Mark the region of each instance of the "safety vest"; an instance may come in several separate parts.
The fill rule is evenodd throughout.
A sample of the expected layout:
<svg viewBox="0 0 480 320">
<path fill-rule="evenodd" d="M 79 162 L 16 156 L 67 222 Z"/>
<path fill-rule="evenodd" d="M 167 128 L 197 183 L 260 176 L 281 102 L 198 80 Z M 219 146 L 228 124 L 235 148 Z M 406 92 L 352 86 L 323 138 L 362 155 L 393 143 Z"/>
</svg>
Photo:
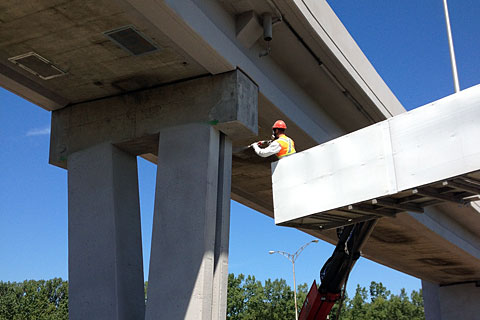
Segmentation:
<svg viewBox="0 0 480 320">
<path fill-rule="evenodd" d="M 280 145 L 282 149 L 276 154 L 278 158 L 282 158 L 282 157 L 290 155 L 296 152 L 294 144 L 294 141 L 290 138 L 283 134 L 276 140 Z"/>
</svg>

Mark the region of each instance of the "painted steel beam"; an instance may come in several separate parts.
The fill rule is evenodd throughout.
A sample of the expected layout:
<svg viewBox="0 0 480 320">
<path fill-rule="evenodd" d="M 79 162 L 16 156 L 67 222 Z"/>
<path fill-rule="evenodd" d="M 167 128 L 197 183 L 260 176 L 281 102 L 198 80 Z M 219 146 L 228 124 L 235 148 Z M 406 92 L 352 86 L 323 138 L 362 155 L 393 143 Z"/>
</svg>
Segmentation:
<svg viewBox="0 0 480 320">
<path fill-rule="evenodd" d="M 355 210 L 375 214 L 375 208 L 366 208 L 363 202 L 395 195 L 406 190 L 411 190 L 415 194 L 441 200 L 464 204 L 464 198 L 472 194 L 464 192 L 457 193 L 445 192 L 431 185 L 450 179 L 464 176 L 480 170 L 480 146 L 476 141 L 480 135 L 480 84 L 435 102 L 376 124 L 302 152 L 293 155 L 272 164 L 272 173 L 275 219 L 276 224 L 298 222 L 299 219 L 350 206 Z M 462 186 L 468 186 L 471 192 L 476 183 L 462 182 Z M 407 203 L 399 203 L 401 211 L 419 208 L 406 208 Z"/>
</svg>

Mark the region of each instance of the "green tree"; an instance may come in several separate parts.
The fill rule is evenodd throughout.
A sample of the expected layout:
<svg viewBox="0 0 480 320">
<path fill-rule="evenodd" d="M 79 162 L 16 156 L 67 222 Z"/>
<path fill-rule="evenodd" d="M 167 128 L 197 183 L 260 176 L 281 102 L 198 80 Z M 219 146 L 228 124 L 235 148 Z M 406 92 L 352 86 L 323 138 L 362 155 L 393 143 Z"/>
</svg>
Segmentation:
<svg viewBox="0 0 480 320">
<path fill-rule="evenodd" d="M 294 319 L 295 315 L 292 290 L 283 279 L 267 280 L 263 284 L 253 276 L 249 276 L 229 274 L 228 281 L 227 312 L 227 320 L 273 320 Z M 68 283 L 58 278 L 49 280 L 31 280 L 20 283 L 0 282 L 0 320 L 68 320 Z M 382 283 L 372 282 L 368 290 L 357 285 L 355 296 L 351 299 L 345 297 L 340 319 L 336 318 L 339 302 L 335 304 L 330 315 L 330 320 L 425 320 L 421 291 L 412 291 L 410 297 L 403 288 L 399 295 L 391 294 Z M 300 284 L 297 289 L 297 300 L 299 309 L 301 309 L 309 288 L 306 284 Z M 149 283 L 145 281 L 145 294 Z"/>
<path fill-rule="evenodd" d="M 413 320 L 421 320 L 425 319 L 424 309 L 423 296 L 422 289 L 418 290 L 420 291 L 412 291 L 411 295 L 410 295 L 412 307 L 411 318 Z"/>
<path fill-rule="evenodd" d="M 373 302 L 378 298 L 383 298 L 383 300 L 387 300 L 391 293 L 387 288 L 383 286 L 384 285 L 380 282 L 378 283 L 374 281 L 372 281 L 370 285 L 369 291 L 371 300 Z"/>
<path fill-rule="evenodd" d="M 264 293 L 263 288 L 260 282 L 256 280 L 254 276 L 249 275 L 245 280 L 244 285 L 244 291 L 245 301 L 246 307 L 242 319 L 248 320 L 261 319 L 265 312 L 265 302 L 264 304 L 265 297 Z"/>
<path fill-rule="evenodd" d="M 264 291 L 265 301 L 265 306 L 268 311 L 268 313 L 264 315 L 269 317 L 264 319 L 278 320 L 283 319 L 287 319 L 292 316 L 295 317 L 295 310 L 294 295 L 292 290 L 286 283 L 285 279 L 276 279 L 273 281 L 269 279 L 265 283 Z"/>
<path fill-rule="evenodd" d="M 406 289 L 402 289 L 399 295 L 392 295 L 390 301 L 388 313 L 395 319 L 402 320 L 408 320 L 412 319 L 417 320 L 425 319 L 423 305 L 423 300 L 421 297 L 421 292 L 413 291 L 411 294 L 412 300 L 411 302 L 405 290 Z"/>
<path fill-rule="evenodd" d="M 368 318 L 366 318 L 367 308 L 368 310 L 366 299 L 367 301 L 368 296 L 367 291 L 366 289 L 357 285 L 356 292 L 354 296 L 351 301 L 349 308 L 348 307 L 349 312 L 348 316 L 351 317 L 346 319 L 359 320 L 363 320 Z"/>
<path fill-rule="evenodd" d="M 389 304 L 388 299 L 391 293 L 381 282 L 379 283 L 372 281 L 369 288 L 370 300 L 371 300 L 370 304 L 366 305 L 367 309 L 365 314 L 365 318 L 375 320 L 385 320 L 389 319 L 389 313 L 388 306 Z"/>
<path fill-rule="evenodd" d="M 389 311 L 389 302 L 386 298 L 382 296 L 377 296 L 379 297 L 372 298 L 372 302 L 371 303 L 366 305 L 366 308 L 365 319 L 378 320 L 385 320 L 392 319 L 390 314 Z"/>
<path fill-rule="evenodd" d="M 28 320 L 32 319 L 39 320 L 68 320 L 68 283 L 58 278 L 48 280 L 29 280 L 22 283 L 0 282 L 0 320 Z"/>
<path fill-rule="evenodd" d="M 14 319 L 14 317 L 18 312 L 19 306 L 17 296 L 17 291 L 14 284 L 9 282 L 5 283 L 0 281 L 0 319 Z"/>
<path fill-rule="evenodd" d="M 227 306 L 227 318 L 233 320 L 238 320 L 242 319 L 242 316 L 245 309 L 245 298 L 244 291 L 242 287 L 242 284 L 244 280 L 244 275 L 240 274 L 237 278 L 234 274 L 230 273 L 228 277 L 228 283 Z"/>
<path fill-rule="evenodd" d="M 418 320 L 425 320 L 423 306 L 422 292 L 412 291 L 410 300 L 404 288 L 399 295 L 394 295 L 381 283 L 372 282 L 368 290 L 357 285 L 355 297 L 347 303 L 346 312 L 342 314 L 341 319 L 346 320 L 405 320 L 409 319 Z M 367 301 L 370 296 L 370 302 Z"/>
<path fill-rule="evenodd" d="M 294 304 L 294 295 L 291 287 L 287 285 L 286 281 L 282 279 L 277 279 L 273 280 L 269 279 L 264 282 L 264 285 L 253 276 L 245 276 L 241 274 L 236 277 L 232 274 L 229 274 L 227 305 L 227 319 L 234 320 L 250 320 L 269 319 L 273 320 L 294 319 L 295 315 Z M 302 305 L 307 293 L 307 284 L 298 285 L 297 292 L 297 298 L 299 309 Z"/>
<path fill-rule="evenodd" d="M 146 304 L 147 301 L 147 297 L 148 285 L 148 281 L 145 281 L 144 284 L 144 298 Z"/>
</svg>

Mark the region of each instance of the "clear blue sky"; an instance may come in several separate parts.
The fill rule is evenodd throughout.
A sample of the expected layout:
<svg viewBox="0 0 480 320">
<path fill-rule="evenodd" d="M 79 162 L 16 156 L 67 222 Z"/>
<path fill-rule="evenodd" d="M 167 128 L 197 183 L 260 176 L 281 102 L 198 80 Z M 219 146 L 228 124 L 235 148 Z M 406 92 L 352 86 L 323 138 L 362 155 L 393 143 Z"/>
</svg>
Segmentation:
<svg viewBox="0 0 480 320">
<path fill-rule="evenodd" d="M 0 281 L 21 281 L 25 279 L 46 279 L 56 277 L 67 278 L 67 198 L 66 171 L 48 164 L 50 114 L 0 88 L 0 143 L 2 151 L 0 155 L 0 255 Z M 442 0 L 415 0 L 393 1 L 377 0 L 363 1 L 329 0 L 330 4 L 383 79 L 407 109 L 415 108 L 453 93 L 453 88 L 443 13 Z M 252 274 L 261 280 L 272 278 L 284 278 L 291 284 L 291 264 L 281 255 L 268 255 L 268 250 L 282 250 L 292 252 L 313 238 L 294 229 L 275 227 L 272 219 L 266 217 L 237 203 L 232 202 L 232 209 L 229 271 L 236 273 Z M 480 83 L 480 43 L 478 37 L 480 26 L 480 2 L 471 0 L 450 1 L 450 12 L 455 44 L 461 89 Z M 381 281 L 396 294 L 404 286 L 408 291 L 421 288 L 419 280 L 369 261 L 362 258 L 354 269 L 349 282 L 348 290 L 351 295 L 357 283 L 367 287 L 371 281 Z M 155 166 L 139 158 L 139 173 L 145 272 L 147 275 L 149 257 L 155 181 Z M 318 278 L 319 270 L 332 251 L 334 246 L 320 242 L 307 248 L 297 262 L 297 283 L 309 283 Z"/>
</svg>

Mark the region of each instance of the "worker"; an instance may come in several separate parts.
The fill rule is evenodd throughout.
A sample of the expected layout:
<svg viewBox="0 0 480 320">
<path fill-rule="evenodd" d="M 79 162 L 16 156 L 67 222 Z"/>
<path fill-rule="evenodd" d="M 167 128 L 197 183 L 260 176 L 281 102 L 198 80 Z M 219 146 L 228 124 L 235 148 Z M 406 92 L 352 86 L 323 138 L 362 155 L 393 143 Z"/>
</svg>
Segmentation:
<svg viewBox="0 0 480 320">
<path fill-rule="evenodd" d="M 273 141 L 270 142 L 267 147 L 261 149 L 260 145 L 267 143 L 263 141 L 256 142 L 251 145 L 254 149 L 257 154 L 262 157 L 268 157 L 272 155 L 276 154 L 279 159 L 292 154 L 296 152 L 295 149 L 294 141 L 290 138 L 285 135 L 285 130 L 288 128 L 283 120 L 277 120 L 272 127 L 273 132 L 272 139 Z"/>
</svg>

